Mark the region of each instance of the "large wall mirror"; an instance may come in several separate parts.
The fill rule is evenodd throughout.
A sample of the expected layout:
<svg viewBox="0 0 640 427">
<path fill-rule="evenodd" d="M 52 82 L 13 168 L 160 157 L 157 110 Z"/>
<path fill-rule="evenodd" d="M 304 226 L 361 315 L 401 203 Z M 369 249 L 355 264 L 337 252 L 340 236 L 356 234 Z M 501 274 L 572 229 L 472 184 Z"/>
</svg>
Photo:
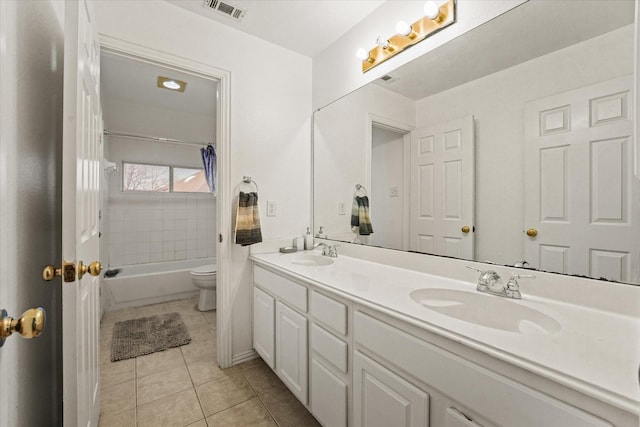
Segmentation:
<svg viewBox="0 0 640 427">
<path fill-rule="evenodd" d="M 531 0 L 323 108 L 314 113 L 314 231 L 329 239 L 458 258 L 638 284 L 640 280 L 640 180 L 633 171 L 634 1 Z M 367 235 L 352 227 L 351 216 L 355 197 L 368 197 L 372 234 Z"/>
</svg>

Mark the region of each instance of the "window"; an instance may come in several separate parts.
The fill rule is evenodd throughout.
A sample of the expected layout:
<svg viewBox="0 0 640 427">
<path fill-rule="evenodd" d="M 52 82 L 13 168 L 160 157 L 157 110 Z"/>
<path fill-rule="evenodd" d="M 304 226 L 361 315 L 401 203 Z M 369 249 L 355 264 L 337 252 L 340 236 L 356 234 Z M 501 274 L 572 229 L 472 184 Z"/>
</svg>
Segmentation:
<svg viewBox="0 0 640 427">
<path fill-rule="evenodd" d="M 123 192 L 189 192 L 208 193 L 209 189 L 203 169 L 175 167 L 171 166 L 130 163 L 123 163 Z"/>
<path fill-rule="evenodd" d="M 203 169 L 183 168 L 173 167 L 173 192 L 202 192 L 206 193 L 210 192 Z"/>
<path fill-rule="evenodd" d="M 137 191 L 160 192 L 170 192 L 169 182 L 170 172 L 170 167 L 166 166 L 128 163 L 123 163 L 123 191 L 128 192 Z"/>
</svg>

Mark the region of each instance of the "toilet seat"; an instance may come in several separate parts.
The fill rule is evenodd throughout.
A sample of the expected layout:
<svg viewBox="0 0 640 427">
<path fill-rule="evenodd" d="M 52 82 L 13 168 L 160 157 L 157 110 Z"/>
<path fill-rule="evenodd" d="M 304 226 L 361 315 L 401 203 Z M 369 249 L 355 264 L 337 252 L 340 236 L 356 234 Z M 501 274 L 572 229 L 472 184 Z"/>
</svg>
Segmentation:
<svg viewBox="0 0 640 427">
<path fill-rule="evenodd" d="M 196 276 L 200 275 L 205 276 L 215 274 L 217 270 L 216 265 L 217 264 L 212 264 L 208 265 L 200 266 L 191 270 L 191 274 Z"/>
</svg>

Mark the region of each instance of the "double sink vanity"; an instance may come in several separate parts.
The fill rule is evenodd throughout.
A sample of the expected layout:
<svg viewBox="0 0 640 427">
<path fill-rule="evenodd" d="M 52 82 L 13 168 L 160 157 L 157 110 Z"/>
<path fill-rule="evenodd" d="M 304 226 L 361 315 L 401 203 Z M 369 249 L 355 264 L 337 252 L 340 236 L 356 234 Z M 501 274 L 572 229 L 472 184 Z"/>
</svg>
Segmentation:
<svg viewBox="0 0 640 427">
<path fill-rule="evenodd" d="M 478 281 L 487 275 L 466 270 L 463 261 L 441 258 L 431 262 L 456 265 L 457 275 L 435 275 L 375 258 L 376 249 L 344 244 L 338 257 L 327 257 L 311 250 L 292 254 L 254 253 L 254 348 L 285 384 L 324 426 L 458 426 L 638 426 L 640 413 L 640 390 L 638 385 L 640 321 L 630 313 L 566 298 L 552 299 L 543 290 L 555 280 L 570 289 L 572 278 L 536 272 L 537 279 L 525 283 L 521 300 L 477 291 Z M 502 277 L 528 272 L 521 269 L 499 267 Z M 601 293 L 592 300 L 605 300 L 612 284 L 603 285 Z M 636 287 L 626 287 L 629 297 L 637 297 Z M 584 292 L 598 290 L 597 280 L 593 285 Z M 564 295 L 579 293 L 577 288 Z"/>
</svg>

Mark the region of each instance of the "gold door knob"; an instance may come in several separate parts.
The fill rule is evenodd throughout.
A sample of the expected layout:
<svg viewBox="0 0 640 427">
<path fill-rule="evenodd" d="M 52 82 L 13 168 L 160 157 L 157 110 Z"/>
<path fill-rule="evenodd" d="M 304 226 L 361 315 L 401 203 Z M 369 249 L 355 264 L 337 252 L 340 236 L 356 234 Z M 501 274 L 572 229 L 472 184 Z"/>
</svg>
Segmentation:
<svg viewBox="0 0 640 427">
<path fill-rule="evenodd" d="M 462 232 L 466 234 L 467 233 L 469 233 L 471 229 L 469 228 L 471 227 L 464 225 L 461 229 Z"/>
<path fill-rule="evenodd" d="M 102 269 L 100 262 L 96 261 L 93 262 L 89 265 L 84 265 L 82 261 L 79 261 L 77 271 L 78 269 L 78 280 L 83 278 L 84 274 L 88 273 L 92 276 L 99 276 Z"/>
<path fill-rule="evenodd" d="M 17 319 L 12 318 L 7 316 L 6 310 L 2 309 L 0 313 L 0 346 L 2 346 L 7 338 L 15 332 L 19 333 L 22 337 L 30 339 L 39 336 L 44 329 L 46 316 L 43 308 L 40 307 L 27 310 Z"/>
<path fill-rule="evenodd" d="M 538 231 L 536 229 L 532 228 L 531 228 L 527 230 L 526 231 L 527 236 L 532 237 L 536 237 L 538 235 Z"/>
<path fill-rule="evenodd" d="M 62 269 L 60 268 L 56 268 L 52 265 L 48 265 L 44 267 L 42 274 L 42 278 L 46 281 L 51 281 L 57 276 L 61 276 L 62 274 Z"/>
<path fill-rule="evenodd" d="M 75 264 L 64 261 L 62 268 L 57 268 L 52 265 L 48 265 L 44 267 L 42 274 L 42 278 L 46 281 L 51 281 L 58 276 L 62 276 L 64 282 L 74 282 L 76 274 Z"/>
</svg>

